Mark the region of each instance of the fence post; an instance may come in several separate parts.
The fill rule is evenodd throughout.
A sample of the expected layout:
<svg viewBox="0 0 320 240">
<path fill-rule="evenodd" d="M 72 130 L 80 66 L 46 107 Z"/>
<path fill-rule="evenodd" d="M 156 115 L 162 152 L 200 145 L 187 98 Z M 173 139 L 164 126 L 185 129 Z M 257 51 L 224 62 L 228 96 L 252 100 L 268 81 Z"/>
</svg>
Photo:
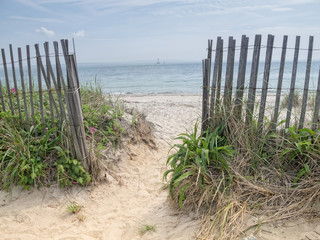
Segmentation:
<svg viewBox="0 0 320 240">
<path fill-rule="evenodd" d="M 308 55 L 307 59 L 307 63 L 305 79 L 304 90 L 303 96 L 301 113 L 300 118 L 299 125 L 299 129 L 302 129 L 304 125 L 305 115 L 308 97 L 308 92 L 310 75 L 311 67 L 312 56 L 313 46 L 313 36 L 310 36 L 309 39 Z"/>
<path fill-rule="evenodd" d="M 300 36 L 296 36 L 295 48 L 293 66 L 292 71 L 291 82 L 289 98 L 289 101 L 287 109 L 287 114 L 285 128 L 288 128 L 290 125 L 290 121 L 292 108 L 294 95 L 294 90 L 295 86 L 296 76 L 298 61 L 299 52 L 300 40 Z"/>
<path fill-rule="evenodd" d="M 13 53 L 12 44 L 9 45 L 11 61 L 12 73 L 14 84 L 15 91 L 14 91 L 16 98 L 18 110 L 20 121 L 22 121 L 21 107 L 20 106 L 19 93 L 17 83 L 15 71 L 14 60 Z"/>
<path fill-rule="evenodd" d="M 234 37 L 229 37 L 228 50 L 227 62 L 226 71 L 225 83 L 224 96 L 224 104 L 226 108 L 230 110 L 231 110 L 231 104 L 233 81 L 234 65 L 235 51 L 235 47 L 236 41 L 232 38 Z M 228 110 L 226 111 L 229 112 Z"/>
<path fill-rule="evenodd" d="M 69 87 L 69 94 L 71 106 L 71 115 L 73 119 L 74 126 L 76 135 L 76 140 L 78 143 L 79 148 L 76 152 L 78 157 L 82 162 L 86 170 L 90 172 L 90 158 L 89 158 L 85 143 L 85 132 L 84 128 L 82 111 L 79 90 L 80 89 L 78 84 L 76 64 L 75 63 L 74 55 L 69 55 L 69 67 L 68 71 L 70 72 L 70 78 L 68 83 Z"/>
<path fill-rule="evenodd" d="M 0 97 L 3 111 L 6 112 L 5 104 L 4 99 L 2 88 L 1 78 L 0 81 Z"/>
<path fill-rule="evenodd" d="M 29 85 L 30 91 L 30 98 L 31 112 L 31 116 L 33 120 L 33 124 L 35 124 L 35 115 L 34 108 L 33 95 L 33 91 L 32 76 L 31 69 L 30 52 L 30 48 L 28 44 L 26 47 L 27 58 L 28 72 Z"/>
<path fill-rule="evenodd" d="M 29 128 L 29 117 L 28 106 L 26 96 L 25 90 L 24 77 L 23 70 L 22 57 L 21 48 L 18 48 L 18 56 L 19 62 L 20 78 L 21 82 L 22 92 L 24 103 L 25 116 L 26 116 L 27 127 Z"/>
<path fill-rule="evenodd" d="M 208 59 L 204 59 L 206 60 L 202 60 L 203 74 L 203 92 L 202 111 L 202 132 L 208 129 L 208 120 L 209 114 L 208 109 L 209 103 L 208 105 L 209 95 L 208 97 L 209 89 L 209 80 L 210 74 L 209 76 L 210 60 Z"/>
<path fill-rule="evenodd" d="M 4 71 L 5 75 L 7 91 L 8 97 L 9 99 L 10 109 L 12 113 L 13 116 L 14 114 L 14 110 L 11 96 L 11 92 L 9 80 L 7 68 L 6 61 L 5 53 L 4 49 L 1 49 L 3 64 Z"/>
<path fill-rule="evenodd" d="M 49 47 L 48 42 L 45 42 L 44 45 L 46 57 L 47 73 L 47 77 L 51 76 L 53 82 L 58 98 L 60 113 L 58 111 L 56 112 L 60 122 L 61 122 L 66 119 L 65 116 L 64 106 L 62 100 L 61 92 L 59 88 L 58 90 L 58 85 L 53 71 L 49 55 Z M 57 74 L 58 76 L 58 71 Z"/>
<path fill-rule="evenodd" d="M 314 111 L 313 116 L 313 120 L 312 129 L 314 130 L 316 129 L 318 125 L 318 121 L 320 102 L 320 66 L 319 68 L 318 81 L 316 97 Z"/>
<path fill-rule="evenodd" d="M 41 66 L 40 68 L 41 62 L 41 58 L 40 54 L 41 53 L 37 54 L 37 73 L 38 81 L 39 97 L 39 103 L 40 107 L 41 121 L 44 126 L 45 121 L 44 120 L 43 101 L 42 91 L 42 87 L 41 70 Z M 38 48 L 38 44 L 35 44 L 35 48 L 37 49 Z"/>
<path fill-rule="evenodd" d="M 268 35 L 267 46 L 266 54 L 265 59 L 265 66 L 264 70 L 263 83 L 261 97 L 259 114 L 258 121 L 258 128 L 261 132 L 263 126 L 263 122 L 265 110 L 267 95 L 269 79 L 271 65 L 272 55 L 273 50 L 274 36 L 272 35 Z"/>
<path fill-rule="evenodd" d="M 48 42 L 45 42 L 44 44 L 45 56 L 46 62 L 45 60 L 46 68 L 46 76 L 43 77 L 47 79 L 47 87 L 49 94 L 52 93 L 51 77 L 49 73 L 49 55 Z M 55 115 L 53 109 L 53 101 L 49 101 L 51 113 L 51 121 L 53 125 L 54 123 Z M 59 116 L 59 114 L 57 111 L 57 115 Z"/>
<path fill-rule="evenodd" d="M 285 35 L 283 38 L 282 50 L 281 55 L 281 59 L 279 73 L 278 81 L 276 98 L 274 112 L 273 122 L 272 131 L 275 131 L 276 129 L 278 118 L 279 110 L 280 100 L 282 85 L 284 70 L 286 54 L 287 44 L 288 36 Z"/>
<path fill-rule="evenodd" d="M 210 118 L 212 122 L 215 106 L 215 101 L 217 86 L 218 73 L 220 66 L 220 58 L 222 58 L 222 41 L 221 37 L 218 37 L 217 40 L 215 53 L 215 57 L 213 73 L 212 82 L 211 94 L 210 107 Z"/>
<path fill-rule="evenodd" d="M 248 47 L 249 38 L 244 35 L 242 35 L 241 46 L 240 57 L 239 61 L 238 74 L 237 81 L 236 94 L 235 99 L 236 97 L 235 104 L 235 113 L 239 120 L 241 119 L 242 110 L 243 102 L 244 86 L 246 70 L 247 59 Z"/>
<path fill-rule="evenodd" d="M 221 38 L 220 43 L 219 60 L 218 67 L 217 84 L 216 104 L 215 112 L 218 113 L 216 112 L 220 111 L 220 104 L 221 86 L 222 77 L 223 61 L 223 41 Z"/>
<path fill-rule="evenodd" d="M 251 124 L 252 120 L 253 110 L 254 112 L 255 96 L 256 92 L 257 76 L 258 71 L 260 54 L 261 40 L 261 35 L 256 35 L 255 37 L 254 50 L 252 60 L 251 72 L 250 79 L 248 96 L 246 114 L 246 123 L 247 125 Z"/>
<path fill-rule="evenodd" d="M 83 164 L 85 169 L 90 172 L 91 171 L 92 163 L 87 151 L 85 144 L 85 135 L 81 105 L 79 81 L 74 56 L 68 54 L 68 40 L 61 40 L 61 43 L 64 55 L 67 71 L 67 79 L 68 85 L 67 98 L 68 114 L 70 122 L 73 139 L 74 149 L 75 147 L 75 153 L 77 157 Z"/>
<path fill-rule="evenodd" d="M 58 42 L 54 41 L 55 59 L 57 76 L 57 80 L 59 88 L 61 88 L 61 84 L 62 82 L 63 94 L 66 104 L 67 110 L 65 114 L 65 118 L 67 122 L 67 116 L 68 114 L 69 124 L 65 127 L 67 127 L 67 131 L 66 132 L 68 137 L 68 141 L 72 142 L 72 135 L 75 135 L 73 125 L 74 125 L 72 119 L 71 114 L 70 105 L 68 97 L 68 92 L 66 84 L 64 80 L 63 74 L 59 57 L 59 47 Z M 72 156 L 75 156 L 75 146 L 71 144 L 68 145 L 73 147 L 69 147 Z M 68 61 L 67 57 L 68 56 L 64 54 L 64 58 L 66 62 Z M 62 47 L 63 49 L 64 43 L 65 42 L 61 42 Z"/>
<path fill-rule="evenodd" d="M 208 51 L 207 58 L 211 60 L 212 58 L 212 47 L 213 41 L 212 40 L 208 40 Z"/>
</svg>

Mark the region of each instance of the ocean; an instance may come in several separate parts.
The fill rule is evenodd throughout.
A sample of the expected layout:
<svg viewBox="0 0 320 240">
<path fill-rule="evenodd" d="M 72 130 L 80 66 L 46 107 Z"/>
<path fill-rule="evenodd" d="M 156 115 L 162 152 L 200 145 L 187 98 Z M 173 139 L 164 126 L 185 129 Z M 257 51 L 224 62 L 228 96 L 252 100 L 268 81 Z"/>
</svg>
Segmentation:
<svg viewBox="0 0 320 240">
<path fill-rule="evenodd" d="M 163 63 L 159 64 L 153 63 L 122 63 L 118 64 L 104 63 L 78 63 L 78 71 L 81 84 L 90 84 L 97 82 L 101 87 L 104 93 L 123 94 L 201 94 L 202 90 L 202 62 L 194 62 L 190 63 Z M 273 62 L 271 67 L 269 85 L 270 92 L 275 92 L 277 87 L 280 62 Z M 303 91 L 306 72 L 306 62 L 299 62 L 297 71 L 296 84 L 296 88 Z M 311 66 L 311 70 L 309 88 L 315 90 L 317 87 L 320 61 L 314 61 Z M 288 91 L 290 87 L 292 71 L 292 62 L 286 62 L 283 80 L 283 90 Z M 264 67 L 263 61 L 259 66 L 257 86 L 257 92 L 262 86 Z M 251 63 L 248 62 L 246 72 L 246 82 L 245 87 L 248 87 L 249 83 L 251 68 Z M 233 81 L 235 87 L 237 78 L 238 63 L 235 63 Z M 224 79 L 226 69 L 224 64 L 222 78 Z M 221 85 L 224 86 L 224 81 Z"/>
<path fill-rule="evenodd" d="M 148 63 L 130 64 L 105 64 L 101 63 L 97 64 L 80 64 L 78 66 L 78 71 L 80 82 L 86 84 L 96 80 L 102 88 L 103 92 L 107 93 L 142 94 L 148 94 L 152 93 L 156 94 L 165 93 L 174 93 L 197 94 L 201 93 L 202 73 L 202 66 L 198 63 L 170 63 L 152 64 Z"/>
<path fill-rule="evenodd" d="M 202 94 L 202 64 L 200 60 L 199 62 L 180 62 L 171 63 L 169 62 L 157 64 L 156 62 L 142 63 L 78 63 L 78 72 L 80 85 L 91 84 L 97 83 L 102 89 L 104 93 L 121 94 Z M 277 87 L 280 62 L 273 61 L 271 68 L 269 83 L 269 92 L 275 92 Z M 320 60 L 312 62 L 310 78 L 309 89 L 317 90 Z M 296 81 L 296 88 L 302 90 L 304 86 L 306 67 L 306 62 L 300 61 L 298 65 Z M 292 62 L 286 62 L 283 81 L 283 91 L 288 91 L 290 87 L 292 70 Z M 259 66 L 257 85 L 257 93 L 261 89 L 262 85 L 264 69 L 264 64 L 262 61 Z M 248 88 L 251 69 L 251 63 L 248 62 L 246 70 L 246 79 L 245 88 Z M 37 84 L 37 73 L 36 66 L 32 65 L 32 77 L 35 88 Z M 238 64 L 236 61 L 234 69 L 233 83 L 236 88 Z M 0 81 L 3 86 L 5 85 L 4 71 L 2 65 L 0 68 Z M 11 65 L 8 65 L 8 70 L 10 85 L 13 86 Z M 18 84 L 20 87 L 20 76 L 18 66 L 16 66 L 16 75 Z M 27 81 L 27 69 L 24 65 L 24 71 L 25 81 Z M 224 63 L 222 76 L 224 80 L 226 67 Z M 222 88 L 225 82 L 222 79 Z"/>
</svg>

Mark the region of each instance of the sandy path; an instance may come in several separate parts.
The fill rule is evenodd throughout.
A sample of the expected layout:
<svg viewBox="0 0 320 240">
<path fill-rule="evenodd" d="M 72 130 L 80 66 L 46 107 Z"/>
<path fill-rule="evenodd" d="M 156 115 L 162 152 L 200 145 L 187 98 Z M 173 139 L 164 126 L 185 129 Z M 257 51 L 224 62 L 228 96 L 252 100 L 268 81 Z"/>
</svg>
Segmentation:
<svg viewBox="0 0 320 240">
<path fill-rule="evenodd" d="M 116 181 L 109 177 L 109 183 L 100 183 L 96 186 L 85 188 L 76 187 L 69 191 L 61 190 L 55 186 L 27 191 L 15 188 L 12 194 L 12 199 L 4 192 L 0 192 L 0 239 L 108 239 L 112 240 L 153 239 L 195 239 L 195 235 L 199 222 L 193 214 L 188 215 L 180 213 L 173 207 L 168 199 L 168 190 L 162 190 L 162 174 L 165 168 L 165 163 L 170 144 L 178 133 L 184 132 L 186 127 L 191 127 L 199 115 L 200 96 L 190 96 L 190 102 L 181 96 L 143 97 L 126 96 L 125 101 L 129 107 L 135 107 L 147 114 L 147 119 L 155 123 L 157 141 L 159 147 L 157 151 L 151 150 L 144 146 L 131 146 L 133 157 L 123 154 L 123 159 L 116 170 L 121 177 L 121 187 Z M 71 201 L 75 201 L 85 206 L 77 215 L 72 215 L 65 210 Z M 139 230 L 144 224 L 155 225 L 156 231 L 147 233 L 141 237 Z M 78 216 L 85 216 L 85 221 L 79 221 Z"/>
</svg>

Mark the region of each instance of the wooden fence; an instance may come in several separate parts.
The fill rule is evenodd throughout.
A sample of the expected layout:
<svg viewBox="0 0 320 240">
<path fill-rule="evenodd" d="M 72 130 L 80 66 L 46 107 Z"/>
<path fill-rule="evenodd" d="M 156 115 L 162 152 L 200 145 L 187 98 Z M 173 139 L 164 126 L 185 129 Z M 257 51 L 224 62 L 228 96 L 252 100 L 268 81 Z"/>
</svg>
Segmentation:
<svg viewBox="0 0 320 240">
<path fill-rule="evenodd" d="M 44 130 L 47 123 L 50 122 L 54 125 L 64 126 L 66 136 L 65 141 L 72 155 L 83 162 L 85 168 L 89 170 L 89 160 L 88 152 L 85 145 L 85 135 L 82 112 L 77 69 L 75 54 L 69 54 L 69 49 L 68 40 L 61 40 L 60 44 L 62 49 L 62 53 L 60 53 L 58 41 L 53 42 L 54 53 L 50 54 L 48 41 L 44 43 L 44 54 L 41 54 L 39 44 L 34 44 L 35 56 L 31 56 L 30 45 L 26 46 L 25 56 L 23 59 L 21 47 L 17 49 L 18 61 L 15 61 L 13 48 L 11 44 L 9 45 L 10 61 L 7 61 L 5 49 L 1 49 L 4 80 L 0 78 L 0 95 L 1 107 L 0 111 L 5 112 L 10 111 L 14 115 L 18 114 L 20 121 L 22 127 L 28 128 L 36 123 L 39 118 Z M 60 59 L 61 55 L 65 64 L 65 70 L 64 72 Z M 16 65 L 18 62 L 19 76 L 16 75 Z M 54 64 L 51 63 L 51 59 L 54 59 Z M 45 99 L 49 99 L 49 102 Z"/>
<path fill-rule="evenodd" d="M 226 64 L 223 63 L 224 44 L 222 38 L 218 37 L 216 43 L 216 48 L 213 50 L 213 40 L 208 40 L 208 53 L 207 58 L 203 60 L 203 91 L 202 130 L 206 130 L 222 105 L 227 113 L 233 112 L 239 121 L 243 121 L 248 124 L 255 120 L 259 129 L 263 129 L 266 111 L 267 97 L 269 93 L 269 82 L 273 52 L 276 48 L 274 45 L 274 35 L 268 35 L 266 46 L 262 46 L 262 35 L 256 35 L 254 41 L 254 45 L 251 46 L 252 54 L 251 69 L 250 76 L 246 76 L 249 44 L 249 38 L 243 35 L 241 41 L 240 49 L 236 46 L 236 41 L 233 37 L 229 37 L 228 42 Z M 312 105 L 312 110 L 311 129 L 318 127 L 318 121 L 320 101 L 320 70 L 317 79 L 317 87 L 314 102 L 308 102 L 310 71 L 312 63 L 312 55 L 315 50 L 320 50 L 313 48 L 314 37 L 310 36 L 307 50 L 300 48 L 300 35 L 295 38 L 295 45 L 292 49 L 287 47 L 288 37 L 284 36 L 282 42 L 282 47 L 276 47 L 281 49 L 281 55 L 278 63 L 277 85 L 274 102 L 272 104 L 273 108 L 273 112 L 270 117 L 272 128 L 275 131 L 279 122 L 280 104 L 280 97 L 283 96 L 283 87 L 284 70 L 286 61 L 287 49 L 293 50 L 293 56 L 291 76 L 291 82 L 287 100 L 285 123 L 285 128 L 289 128 L 292 115 L 295 91 L 297 91 L 296 80 L 298 65 L 299 52 L 303 50 L 307 51 L 307 55 L 304 82 L 304 86 L 299 90 L 303 90 L 299 120 L 297 126 L 300 129 L 306 125 L 306 113 L 307 103 Z M 257 80 L 260 55 L 263 48 L 266 49 L 263 74 L 262 84 L 261 89 L 257 84 Z M 240 50 L 237 72 L 237 80 L 234 85 L 235 61 L 235 52 Z M 256 104 L 257 93 L 257 89 L 261 90 L 259 104 Z M 222 78 L 223 68 L 225 66 L 225 79 Z M 224 91 L 221 85 L 224 80 Z M 213 51 L 215 53 L 214 60 L 212 56 Z M 254 117 L 255 111 L 258 114 Z M 211 82 L 211 92 L 210 89 L 210 80 Z"/>
</svg>

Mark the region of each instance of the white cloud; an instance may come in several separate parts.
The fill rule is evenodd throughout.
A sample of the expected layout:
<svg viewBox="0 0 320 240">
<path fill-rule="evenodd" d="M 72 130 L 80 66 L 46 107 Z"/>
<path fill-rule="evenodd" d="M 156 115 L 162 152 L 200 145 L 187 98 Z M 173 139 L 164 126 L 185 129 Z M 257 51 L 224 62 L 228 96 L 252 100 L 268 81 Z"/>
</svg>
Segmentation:
<svg viewBox="0 0 320 240">
<path fill-rule="evenodd" d="M 55 34 L 55 32 L 51 30 L 49 30 L 44 27 L 40 27 L 40 29 L 36 29 L 36 33 L 37 32 L 41 33 L 48 37 L 53 37 Z"/>
<path fill-rule="evenodd" d="M 78 38 L 83 37 L 85 36 L 85 31 L 84 30 L 80 30 L 73 34 L 74 37 L 80 37 Z"/>
</svg>

